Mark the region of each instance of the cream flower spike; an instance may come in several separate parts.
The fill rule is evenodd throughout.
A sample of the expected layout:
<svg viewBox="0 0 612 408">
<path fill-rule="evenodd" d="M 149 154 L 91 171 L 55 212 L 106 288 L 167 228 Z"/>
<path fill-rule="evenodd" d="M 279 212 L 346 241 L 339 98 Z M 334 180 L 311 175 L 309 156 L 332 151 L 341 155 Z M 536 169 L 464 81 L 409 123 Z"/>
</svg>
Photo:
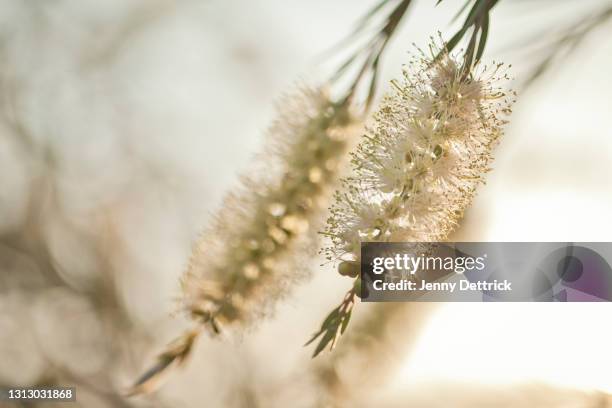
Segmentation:
<svg viewBox="0 0 612 408">
<path fill-rule="evenodd" d="M 284 295 L 290 283 L 303 277 L 307 272 L 301 265 L 305 259 L 292 250 L 308 243 L 308 232 L 314 232 L 311 224 L 317 223 L 338 179 L 337 172 L 346 154 L 349 130 L 353 123 L 347 109 L 331 102 L 323 90 L 303 90 L 281 101 L 279 118 L 269 131 L 268 150 L 258 157 L 260 169 L 252 169 L 249 176 L 243 178 L 242 187 L 226 199 L 211 228 L 204 232 L 194 249 L 190 263 L 182 283 L 185 309 L 197 323 L 206 323 L 216 332 L 220 326 L 245 326 L 262 314 L 271 301 Z"/>
<path fill-rule="evenodd" d="M 256 161 L 258 168 L 253 168 L 242 180 L 241 186 L 227 197 L 210 228 L 204 231 L 193 250 L 190 262 L 181 282 L 182 293 L 181 306 L 195 326 L 174 341 L 158 358 L 156 364 L 136 381 L 129 394 L 146 393 L 153 389 L 170 367 L 180 364 L 186 360 L 201 332 L 205 329 L 216 335 L 223 327 L 244 328 L 273 308 L 274 302 L 288 293 L 293 283 L 307 276 L 307 255 L 300 255 L 302 249 L 313 246 L 316 231 L 322 220 L 322 210 L 330 201 L 333 189 L 338 181 L 338 171 L 348 160 L 347 153 L 350 141 L 359 127 L 359 121 L 349 113 L 348 104 L 333 102 L 324 89 L 301 89 L 296 93 L 285 97 L 280 103 L 279 117 L 268 133 L 267 150 L 261 153 Z"/>
<path fill-rule="evenodd" d="M 361 142 L 352 154 L 352 175 L 342 181 L 342 188 L 336 192 L 326 227 L 322 233 L 329 238 L 329 245 L 321 250 L 329 262 L 338 262 L 338 270 L 341 275 L 355 278 L 355 284 L 339 307 L 335 309 L 311 340 L 323 336 L 315 352 L 315 356 L 329 343 L 334 344 L 347 325 L 355 298 L 359 294 L 360 242 L 365 241 L 391 241 L 432 242 L 445 240 L 458 224 L 474 196 L 478 185 L 482 183 L 492 160 L 492 152 L 502 134 L 515 94 L 502 88 L 499 84 L 509 79 L 503 64 L 497 62 L 491 67 L 477 65 L 466 70 L 462 61 L 431 45 L 428 54 L 420 50 L 405 68 L 403 81 L 391 81 L 395 90 L 384 98 Z"/>
</svg>

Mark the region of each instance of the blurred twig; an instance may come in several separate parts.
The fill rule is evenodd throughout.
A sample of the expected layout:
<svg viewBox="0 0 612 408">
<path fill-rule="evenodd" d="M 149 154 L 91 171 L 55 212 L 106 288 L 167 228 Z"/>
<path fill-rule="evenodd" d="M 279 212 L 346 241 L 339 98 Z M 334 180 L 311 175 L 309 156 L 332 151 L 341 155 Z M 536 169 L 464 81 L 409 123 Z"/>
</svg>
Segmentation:
<svg viewBox="0 0 612 408">
<path fill-rule="evenodd" d="M 396 358 L 398 353 L 405 357 L 417 337 L 418 329 L 434 307 L 430 304 L 417 302 L 411 303 L 392 302 L 371 305 L 371 312 L 363 319 L 358 321 L 334 354 L 317 366 L 316 375 L 323 389 L 322 401 L 324 406 L 353 406 L 362 396 L 370 393 L 393 376 L 404 360 Z M 344 367 L 344 371 L 339 370 Z"/>
<path fill-rule="evenodd" d="M 579 20 L 558 33 L 555 39 L 546 43 L 544 47 L 546 48 L 546 55 L 535 67 L 523 82 L 523 86 L 527 87 L 531 85 L 555 65 L 561 62 L 571 54 L 596 28 L 600 27 L 609 21 L 612 17 L 612 5 L 600 11 Z"/>
</svg>

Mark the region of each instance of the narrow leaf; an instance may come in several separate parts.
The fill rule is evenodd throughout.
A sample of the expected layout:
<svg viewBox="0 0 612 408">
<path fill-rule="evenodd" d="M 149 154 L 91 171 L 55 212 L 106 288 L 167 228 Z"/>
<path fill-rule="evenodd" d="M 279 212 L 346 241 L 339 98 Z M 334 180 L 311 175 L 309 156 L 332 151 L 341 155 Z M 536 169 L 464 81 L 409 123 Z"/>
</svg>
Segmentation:
<svg viewBox="0 0 612 408">
<path fill-rule="evenodd" d="M 451 22 L 453 22 L 457 20 L 464 12 L 472 1 L 473 0 L 467 0 L 462 7 L 455 15 L 452 19 Z"/>
<path fill-rule="evenodd" d="M 309 345 L 321 335 L 326 330 L 322 329 L 321 329 L 312 336 L 304 345 L 304 346 L 308 346 Z"/>
<path fill-rule="evenodd" d="M 489 13 L 485 14 L 481 30 L 481 34 L 480 36 L 478 48 L 476 54 L 475 61 L 479 61 L 483 55 L 486 44 L 488 34 L 489 26 Z"/>
<path fill-rule="evenodd" d="M 314 358 L 323 351 L 328 344 L 334 339 L 335 335 L 335 330 L 328 330 L 322 338 L 318 345 L 317 346 L 312 356 L 312 358 Z"/>
<path fill-rule="evenodd" d="M 340 333 L 343 334 L 348 326 L 352 313 L 352 308 L 346 315 L 343 321 L 342 320 L 341 331 Z"/>
</svg>

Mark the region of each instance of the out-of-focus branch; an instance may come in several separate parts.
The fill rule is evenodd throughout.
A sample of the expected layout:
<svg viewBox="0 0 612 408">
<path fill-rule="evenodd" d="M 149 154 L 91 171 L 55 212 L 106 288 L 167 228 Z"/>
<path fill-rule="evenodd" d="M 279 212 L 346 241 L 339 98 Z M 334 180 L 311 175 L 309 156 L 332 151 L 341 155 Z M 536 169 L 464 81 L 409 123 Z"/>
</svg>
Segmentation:
<svg viewBox="0 0 612 408">
<path fill-rule="evenodd" d="M 546 43 L 543 47 L 545 48 L 545 56 L 535 67 L 523 82 L 523 87 L 527 87 L 531 85 L 539 79 L 547 72 L 574 52 L 594 30 L 603 26 L 612 19 L 612 7 L 607 7 L 597 12 L 592 14 L 570 25 L 556 34 L 555 39 Z"/>
<path fill-rule="evenodd" d="M 360 400 L 362 396 L 370 393 L 393 377 L 405 360 L 397 356 L 407 357 L 417 337 L 420 327 L 436 306 L 428 303 L 412 302 L 413 303 L 385 303 L 373 304 L 369 313 L 361 320 L 356 323 L 333 355 L 316 367 L 316 375 L 323 390 L 321 406 L 350 407 Z"/>
</svg>

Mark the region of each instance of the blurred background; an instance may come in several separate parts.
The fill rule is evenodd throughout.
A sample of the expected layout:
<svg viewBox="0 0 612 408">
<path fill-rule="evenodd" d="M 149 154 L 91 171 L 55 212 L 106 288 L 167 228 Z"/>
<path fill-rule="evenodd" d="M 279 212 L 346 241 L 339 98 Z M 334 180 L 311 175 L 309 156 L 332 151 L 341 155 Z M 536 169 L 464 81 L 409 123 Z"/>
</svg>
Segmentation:
<svg viewBox="0 0 612 408">
<path fill-rule="evenodd" d="M 610 304 L 361 304 L 353 332 L 342 339 L 333 354 L 324 353 L 314 361 L 302 345 L 349 284 L 315 258 L 312 279 L 281 304 L 274 315 L 238 338 L 200 339 L 192 359 L 153 395 L 126 399 L 123 393 L 154 357 L 187 323 L 175 314 L 180 279 L 195 239 L 263 145 L 265 130 L 274 117 L 274 100 L 299 78 L 324 79 L 340 56 L 323 54 L 351 31 L 356 20 L 377 3 L 373 0 L 252 1 L 86 0 L 1 1 L 0 11 L 0 386 L 76 385 L 79 407 L 156 407 L 471 406 L 531 406 L 612 407 L 606 393 L 612 393 Z M 511 1 L 501 1 L 493 12 L 485 60 L 499 59 L 512 64 L 519 98 L 491 174 L 455 239 L 482 241 L 611 241 L 612 209 L 612 140 L 610 67 L 612 63 L 611 23 L 605 20 L 583 37 L 567 58 L 558 59 L 527 88 L 520 83 L 554 48 L 550 43 L 568 26 L 612 7 L 606 1 Z M 388 80 L 399 75 L 413 42 L 422 47 L 438 30 L 448 39 L 462 22 L 450 23 L 461 2 L 416 1 L 384 54 L 381 89 L 388 90 Z"/>
</svg>

